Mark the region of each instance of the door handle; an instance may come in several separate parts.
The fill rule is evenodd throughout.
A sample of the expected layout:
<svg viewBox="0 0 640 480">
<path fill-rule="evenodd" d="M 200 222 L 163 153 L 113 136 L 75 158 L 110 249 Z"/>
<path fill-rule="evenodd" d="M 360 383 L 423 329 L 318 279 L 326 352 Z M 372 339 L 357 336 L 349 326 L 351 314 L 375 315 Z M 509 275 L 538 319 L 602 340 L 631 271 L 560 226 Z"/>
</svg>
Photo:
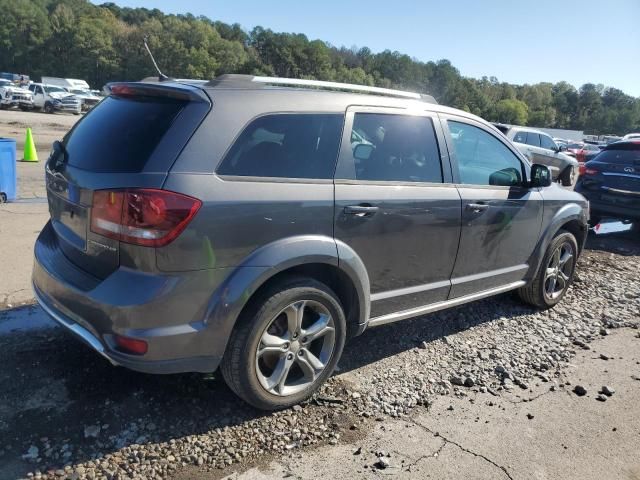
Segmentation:
<svg viewBox="0 0 640 480">
<path fill-rule="evenodd" d="M 469 203 L 471 204 L 467 204 L 466 208 L 474 213 L 479 213 L 488 209 L 489 205 L 482 203 Z"/>
<path fill-rule="evenodd" d="M 354 205 L 350 206 L 344 206 L 344 213 L 350 215 L 354 215 L 360 217 L 372 216 L 374 214 L 378 211 L 379 207 L 370 205 Z"/>
</svg>

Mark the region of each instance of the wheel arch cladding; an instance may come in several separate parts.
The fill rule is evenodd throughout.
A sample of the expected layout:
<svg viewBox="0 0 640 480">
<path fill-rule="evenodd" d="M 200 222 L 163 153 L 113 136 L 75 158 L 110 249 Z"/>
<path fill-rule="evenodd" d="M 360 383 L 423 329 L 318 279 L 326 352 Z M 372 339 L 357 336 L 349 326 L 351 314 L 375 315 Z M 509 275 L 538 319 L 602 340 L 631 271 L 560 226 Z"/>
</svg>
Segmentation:
<svg viewBox="0 0 640 480">
<path fill-rule="evenodd" d="M 347 321 L 347 336 L 357 335 L 363 331 L 368 320 L 370 308 L 369 289 L 369 281 L 364 265 L 355 252 L 345 245 L 337 245 L 335 240 L 327 236 L 306 235 L 279 240 L 266 245 L 253 252 L 239 267 L 235 269 L 215 291 L 210 300 L 205 322 L 212 330 L 212 347 L 222 356 L 236 322 L 245 311 L 253 306 L 252 301 L 259 298 L 261 293 L 284 277 L 293 275 L 310 277 L 322 282 L 332 289 L 338 297 L 343 307 Z"/>
<path fill-rule="evenodd" d="M 541 233 L 540 239 L 532 257 L 531 265 L 535 265 L 536 269 L 531 269 L 527 277 L 529 280 L 535 277 L 545 253 L 550 243 L 560 230 L 566 230 L 574 235 L 578 245 L 579 253 L 582 251 L 588 232 L 584 210 L 579 204 L 573 203 L 568 203 L 557 211 Z"/>
</svg>

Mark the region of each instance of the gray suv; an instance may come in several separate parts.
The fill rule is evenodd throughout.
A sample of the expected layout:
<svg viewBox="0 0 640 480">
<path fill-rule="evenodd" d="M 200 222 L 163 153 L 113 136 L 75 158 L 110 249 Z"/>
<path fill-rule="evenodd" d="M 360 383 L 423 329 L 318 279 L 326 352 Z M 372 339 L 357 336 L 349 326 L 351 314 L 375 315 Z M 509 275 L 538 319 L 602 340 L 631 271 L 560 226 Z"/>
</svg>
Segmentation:
<svg viewBox="0 0 640 480">
<path fill-rule="evenodd" d="M 432 99 L 413 93 L 332 83 L 247 76 L 224 76 L 209 82 L 120 83 L 111 85 L 111 95 L 89 112 L 53 149 L 45 167 L 50 219 L 36 241 L 33 283 L 36 299 L 49 315 L 116 365 L 150 373 L 211 372 L 219 368 L 230 387 L 243 399 L 261 409 L 284 408 L 308 398 L 333 372 L 347 339 L 368 328 L 417 316 L 516 289 L 524 301 L 541 308 L 553 307 L 568 290 L 587 232 L 587 201 L 580 195 L 551 184 L 549 169 L 529 162 L 494 126 L 468 113 L 437 105 Z"/>
</svg>

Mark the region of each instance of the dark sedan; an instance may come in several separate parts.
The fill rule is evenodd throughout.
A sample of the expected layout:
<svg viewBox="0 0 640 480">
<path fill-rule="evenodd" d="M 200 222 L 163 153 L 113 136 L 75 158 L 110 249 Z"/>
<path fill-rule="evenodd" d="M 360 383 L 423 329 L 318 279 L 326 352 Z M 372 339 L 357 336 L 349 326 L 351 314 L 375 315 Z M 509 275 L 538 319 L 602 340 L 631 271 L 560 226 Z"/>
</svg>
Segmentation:
<svg viewBox="0 0 640 480">
<path fill-rule="evenodd" d="M 607 145 L 593 160 L 586 163 L 584 171 L 575 189 L 589 200 L 591 211 L 591 224 L 596 225 L 604 217 L 612 217 L 627 221 L 640 222 L 640 141 L 622 141 Z"/>
</svg>

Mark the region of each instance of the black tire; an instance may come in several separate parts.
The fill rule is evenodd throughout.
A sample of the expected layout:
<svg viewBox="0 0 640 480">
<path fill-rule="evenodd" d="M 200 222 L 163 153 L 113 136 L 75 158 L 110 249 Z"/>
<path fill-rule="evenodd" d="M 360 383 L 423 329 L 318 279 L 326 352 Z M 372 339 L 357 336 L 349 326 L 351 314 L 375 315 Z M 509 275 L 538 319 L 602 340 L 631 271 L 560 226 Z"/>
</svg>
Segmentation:
<svg viewBox="0 0 640 480">
<path fill-rule="evenodd" d="M 346 319 L 339 299 L 331 289 L 322 283 L 310 278 L 293 276 L 286 278 L 270 287 L 250 304 L 239 320 L 231 336 L 221 364 L 221 372 L 227 384 L 235 394 L 254 407 L 264 410 L 276 410 L 286 408 L 308 399 L 331 375 L 342 353 L 346 337 Z M 263 335 L 267 329 L 287 306 L 303 300 L 319 303 L 327 310 L 333 319 L 334 332 L 334 346 L 326 365 L 311 384 L 303 390 L 289 395 L 279 395 L 271 393 L 260 382 L 258 377 L 257 352 Z"/>
<path fill-rule="evenodd" d="M 55 111 L 52 104 L 50 102 L 46 102 L 44 108 L 44 112 L 49 114 L 53 114 Z"/>
<path fill-rule="evenodd" d="M 576 239 L 573 234 L 564 230 L 560 230 L 551 242 L 545 254 L 534 279 L 527 285 L 518 290 L 519 297 L 525 302 L 542 309 L 546 309 L 551 308 L 561 301 L 573 280 L 578 256 L 578 245 Z M 569 268 L 563 271 L 567 278 L 566 280 L 562 280 L 563 284 L 561 291 L 557 292 L 550 296 L 547 289 L 547 270 L 550 265 L 552 255 L 561 247 L 566 245 L 572 250 Z M 556 276 L 556 283 L 559 278 Z"/>
<path fill-rule="evenodd" d="M 565 170 L 559 175 L 559 180 L 562 185 L 566 187 L 573 186 L 577 178 L 576 173 L 573 167 L 570 165 L 565 168 Z"/>
</svg>

